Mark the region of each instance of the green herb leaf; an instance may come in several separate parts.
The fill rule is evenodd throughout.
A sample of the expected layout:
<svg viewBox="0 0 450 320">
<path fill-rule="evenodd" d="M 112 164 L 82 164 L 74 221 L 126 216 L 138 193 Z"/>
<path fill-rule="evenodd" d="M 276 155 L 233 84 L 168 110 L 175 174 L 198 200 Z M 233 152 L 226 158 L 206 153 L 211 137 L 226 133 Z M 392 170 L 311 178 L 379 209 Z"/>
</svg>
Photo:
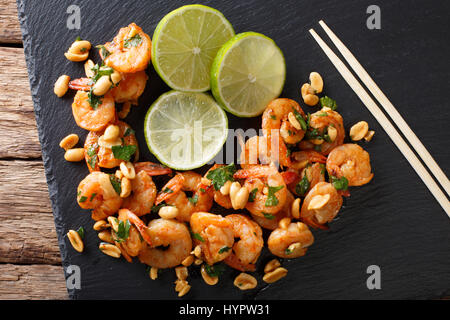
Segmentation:
<svg viewBox="0 0 450 320">
<path fill-rule="evenodd" d="M 125 137 L 131 135 L 135 135 L 135 131 L 133 129 L 129 128 L 128 127 L 125 131 L 123 136 Z"/>
<path fill-rule="evenodd" d="M 307 124 L 301 114 L 293 107 L 293 109 L 292 107 L 295 117 L 300 124 L 302 130 L 306 131 L 308 127 Z"/>
<path fill-rule="evenodd" d="M 192 232 L 191 233 L 193 238 L 202 242 L 203 242 L 205 241 L 200 234 Z"/>
<path fill-rule="evenodd" d="M 205 193 L 207 191 L 203 188 L 199 188 L 199 190 L 203 193 Z"/>
<path fill-rule="evenodd" d="M 85 230 L 84 229 L 81 225 L 77 231 L 76 231 L 79 235 L 81 238 L 82 239 L 84 239 Z"/>
<path fill-rule="evenodd" d="M 142 43 L 142 39 L 139 34 L 137 34 L 132 37 L 127 39 L 125 39 L 124 46 L 125 48 L 136 47 Z"/>
<path fill-rule="evenodd" d="M 92 193 L 89 201 L 92 201 L 95 197 L 97 194 L 98 193 Z"/>
<path fill-rule="evenodd" d="M 216 169 L 209 171 L 206 177 L 207 179 L 211 180 L 212 183 L 215 189 L 215 190 L 219 190 L 227 181 L 234 181 L 234 180 L 233 176 L 236 171 L 236 167 L 235 167 L 234 163 L 232 163 L 226 166 L 222 166 Z"/>
<path fill-rule="evenodd" d="M 87 199 L 87 197 L 85 196 L 81 196 L 79 200 L 80 203 L 82 203 L 86 201 Z"/>
<path fill-rule="evenodd" d="M 121 195 L 121 183 L 120 179 L 115 176 L 116 175 L 111 174 L 110 177 L 110 181 L 113 187 L 117 194 Z"/>
<path fill-rule="evenodd" d="M 102 102 L 101 98 L 104 96 L 96 96 L 93 92 L 93 86 L 92 86 L 88 94 L 88 101 L 92 108 L 92 109 L 96 110 L 102 103 Z"/>
<path fill-rule="evenodd" d="M 271 220 L 275 218 L 275 216 L 271 214 L 262 212 L 264 217 L 267 219 Z"/>
<path fill-rule="evenodd" d="M 274 115 L 270 115 L 270 118 L 274 120 L 275 120 L 278 118 Z"/>
<path fill-rule="evenodd" d="M 158 213 L 161 208 L 166 206 L 170 206 L 164 203 L 159 203 L 161 204 L 155 205 L 151 208 L 151 212 L 154 213 Z"/>
<path fill-rule="evenodd" d="M 323 112 L 316 115 L 320 117 L 325 117 L 329 115 L 325 112 Z"/>
<path fill-rule="evenodd" d="M 110 55 L 111 53 L 102 45 L 98 45 L 95 47 L 101 50 L 101 55 L 103 58 L 104 59 Z"/>
<path fill-rule="evenodd" d="M 77 197 L 81 195 L 81 191 L 78 191 L 77 193 Z"/>
<path fill-rule="evenodd" d="M 338 190 L 342 190 L 344 191 L 348 189 L 348 180 L 344 177 L 340 178 L 334 177 L 336 176 L 331 176 L 331 182 L 337 191 Z"/>
<path fill-rule="evenodd" d="M 315 145 L 313 149 L 318 152 L 321 152 L 321 145 Z"/>
<path fill-rule="evenodd" d="M 97 161 L 97 148 L 95 145 L 91 145 L 88 149 L 87 152 L 88 158 L 87 162 L 92 169 L 94 169 L 96 165 Z"/>
<path fill-rule="evenodd" d="M 128 161 L 130 161 L 132 155 L 136 152 L 137 148 L 135 145 L 131 145 L 121 146 L 115 145 L 117 146 L 112 146 L 112 150 L 114 155 L 114 158 L 123 160 Z"/>
<path fill-rule="evenodd" d="M 75 40 L 76 41 L 81 41 L 82 40 L 80 36 L 77 36 Z"/>
<path fill-rule="evenodd" d="M 303 178 L 298 183 L 295 188 L 295 191 L 297 195 L 301 196 L 305 195 L 306 191 L 309 189 L 310 185 L 310 183 L 308 179 L 307 178 L 306 173 Z"/>
<path fill-rule="evenodd" d="M 163 193 L 167 193 L 170 194 L 174 192 L 173 190 L 167 187 L 162 190 Z"/>
<path fill-rule="evenodd" d="M 320 98 L 320 103 L 322 107 L 328 107 L 333 110 L 333 111 L 337 109 L 337 105 L 335 100 L 332 99 L 327 96 Z"/>
<path fill-rule="evenodd" d="M 325 175 L 326 169 L 326 168 L 325 164 L 321 163 L 319 164 L 321 165 L 319 165 L 321 169 L 321 174 L 324 175 Z"/>
<path fill-rule="evenodd" d="M 275 195 L 275 193 L 284 188 L 284 186 L 278 186 L 276 187 L 268 186 L 268 195 L 265 204 L 265 206 L 269 207 L 270 206 L 276 206 L 279 202 Z"/>
<path fill-rule="evenodd" d="M 292 252 L 293 251 L 288 248 L 285 249 L 285 254 L 288 255 L 290 255 Z"/>
<path fill-rule="evenodd" d="M 198 195 L 194 195 L 193 197 L 189 197 L 188 199 L 191 203 L 195 205 L 197 203 L 198 199 Z"/>
<path fill-rule="evenodd" d="M 128 239 L 129 235 L 129 232 L 131 225 L 129 221 L 130 220 L 126 220 L 125 224 L 124 221 L 120 221 L 118 225 L 118 230 L 116 233 L 117 238 L 117 242 L 122 242 Z"/>
<path fill-rule="evenodd" d="M 251 190 L 250 194 L 249 192 L 248 202 L 254 202 L 258 188 L 254 188 L 255 189 Z"/>
<path fill-rule="evenodd" d="M 231 248 L 227 246 L 225 246 L 221 248 L 218 253 L 221 254 L 225 252 L 228 252 Z"/>
<path fill-rule="evenodd" d="M 205 270 L 208 274 L 209 276 L 214 277 L 218 277 L 225 271 L 225 267 L 221 264 L 217 264 L 213 266 L 211 266 L 207 264 L 205 264 Z"/>
</svg>

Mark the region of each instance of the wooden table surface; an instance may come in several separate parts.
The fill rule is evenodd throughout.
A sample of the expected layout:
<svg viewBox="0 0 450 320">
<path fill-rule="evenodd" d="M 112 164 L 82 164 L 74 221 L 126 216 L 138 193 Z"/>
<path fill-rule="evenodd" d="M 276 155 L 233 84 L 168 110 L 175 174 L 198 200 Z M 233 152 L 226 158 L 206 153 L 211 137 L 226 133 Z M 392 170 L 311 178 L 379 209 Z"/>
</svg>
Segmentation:
<svg viewBox="0 0 450 320">
<path fill-rule="evenodd" d="M 68 299 L 53 218 L 43 166 L 25 60 L 24 56 L 15 0 L 0 0 L 0 218 L 0 299 Z"/>
</svg>

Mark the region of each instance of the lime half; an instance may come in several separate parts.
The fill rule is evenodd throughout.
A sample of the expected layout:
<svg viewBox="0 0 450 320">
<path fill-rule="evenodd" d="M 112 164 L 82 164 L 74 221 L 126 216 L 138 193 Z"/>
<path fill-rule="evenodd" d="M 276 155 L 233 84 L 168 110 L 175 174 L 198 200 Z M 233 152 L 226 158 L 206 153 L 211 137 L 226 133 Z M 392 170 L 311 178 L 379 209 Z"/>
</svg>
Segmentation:
<svg viewBox="0 0 450 320">
<path fill-rule="evenodd" d="M 217 52 L 225 42 L 234 36 L 234 31 L 231 25 L 219 11 L 203 5 L 186 5 L 175 10 L 166 15 L 158 24 L 153 35 L 152 52 L 152 62 L 155 69 L 168 86 L 176 90 L 192 92 L 203 92 L 210 89 L 210 70 L 212 62 Z"/>
<path fill-rule="evenodd" d="M 176 170 L 188 170 L 200 167 L 212 159 L 221 149 L 226 140 L 228 123 L 226 114 L 210 95 L 202 93 L 190 93 L 175 91 L 170 91 L 160 96 L 152 105 L 145 116 L 144 131 L 147 144 L 150 150 L 158 159 L 162 163 Z"/>
<path fill-rule="evenodd" d="M 261 34 L 253 32 L 246 32 L 237 35 L 231 39 L 220 49 L 215 58 L 211 70 L 211 87 L 213 94 L 216 99 L 225 109 L 231 113 L 241 117 L 253 117 L 261 114 L 269 102 L 280 95 L 285 81 L 286 70 L 284 57 L 282 52 L 273 40 Z"/>
</svg>

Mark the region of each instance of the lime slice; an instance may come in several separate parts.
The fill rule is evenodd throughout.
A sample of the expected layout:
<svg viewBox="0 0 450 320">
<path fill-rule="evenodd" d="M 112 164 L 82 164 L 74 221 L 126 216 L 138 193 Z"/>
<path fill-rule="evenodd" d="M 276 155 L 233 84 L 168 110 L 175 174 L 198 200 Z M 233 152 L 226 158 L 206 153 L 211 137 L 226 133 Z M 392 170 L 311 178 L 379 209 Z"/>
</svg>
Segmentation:
<svg viewBox="0 0 450 320">
<path fill-rule="evenodd" d="M 175 10 L 166 15 L 158 24 L 153 35 L 152 52 L 152 61 L 155 69 L 168 86 L 176 90 L 192 92 L 203 92 L 210 89 L 210 70 L 212 62 L 217 52 L 225 42 L 234 36 L 234 31 L 231 25 L 219 11 L 203 5 L 186 5 Z"/>
<path fill-rule="evenodd" d="M 175 91 L 170 91 L 160 96 L 152 105 L 147 112 L 144 124 L 144 131 L 147 144 L 150 150 L 158 159 L 162 163 L 176 170 L 188 170 L 200 167 L 210 161 L 221 149 L 226 140 L 228 131 L 228 121 L 225 113 L 210 95 L 202 93 L 190 93 Z"/>
<path fill-rule="evenodd" d="M 261 114 L 269 102 L 280 95 L 285 81 L 286 70 L 284 57 L 281 51 L 273 40 L 261 34 L 253 32 L 246 32 L 237 35 L 231 39 L 220 49 L 215 58 L 211 70 L 211 84 L 212 92 L 217 101 L 229 112 L 240 117 L 253 117 Z"/>
</svg>

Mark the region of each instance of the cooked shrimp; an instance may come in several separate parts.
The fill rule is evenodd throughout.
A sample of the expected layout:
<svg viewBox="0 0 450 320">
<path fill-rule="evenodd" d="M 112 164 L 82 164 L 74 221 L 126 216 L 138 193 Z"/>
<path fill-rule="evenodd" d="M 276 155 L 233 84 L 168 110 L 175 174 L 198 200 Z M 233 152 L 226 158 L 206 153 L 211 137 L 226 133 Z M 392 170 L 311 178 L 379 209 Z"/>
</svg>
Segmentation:
<svg viewBox="0 0 450 320">
<path fill-rule="evenodd" d="M 338 178 L 345 177 L 348 181 L 348 186 L 360 186 L 369 183 L 374 175 L 371 171 L 370 156 L 363 148 L 356 144 L 345 144 L 332 150 L 327 159 L 326 167 L 329 174 Z"/>
<path fill-rule="evenodd" d="M 220 192 L 220 190 L 216 190 L 213 187 L 214 201 L 221 206 L 227 209 L 231 209 L 232 205 L 231 200 L 229 194 L 225 195 Z M 214 164 L 206 173 L 203 177 L 207 179 L 206 177 L 210 171 L 211 171 L 224 166 L 223 164 Z"/>
<path fill-rule="evenodd" d="M 91 131 L 88 135 L 84 144 L 85 154 L 85 158 L 89 171 L 99 171 L 100 167 L 105 168 L 113 168 L 118 166 L 125 160 L 116 159 L 112 150 L 112 145 L 108 143 L 99 143 L 99 139 L 103 136 L 104 130 L 97 132 Z M 129 146 L 133 145 L 136 146 L 136 151 L 134 155 L 134 161 L 138 161 L 139 153 L 137 140 L 134 132 L 129 125 L 121 121 L 115 123 L 119 128 L 119 134 L 116 145 Z"/>
<path fill-rule="evenodd" d="M 81 181 L 77 189 L 77 201 L 81 208 L 86 209 L 92 209 L 92 218 L 97 221 L 102 220 L 116 213 L 122 205 L 122 199 L 112 186 L 109 175 L 101 172 L 92 172 Z"/>
<path fill-rule="evenodd" d="M 124 208 L 119 210 L 119 214 L 123 219 L 127 220 L 136 227 L 145 242 L 149 245 L 153 245 L 153 240 L 149 233 L 149 229 L 139 217 L 131 211 L 128 209 Z"/>
<path fill-rule="evenodd" d="M 129 197 L 124 200 L 123 205 L 124 208 L 128 208 L 138 216 L 141 216 L 151 212 L 151 208 L 152 208 L 156 197 L 157 191 L 156 187 L 150 175 L 148 175 L 145 171 L 141 171 L 136 174 L 135 179 L 131 180 L 131 187 L 132 193 Z"/>
<path fill-rule="evenodd" d="M 295 199 L 292 193 L 288 191 L 287 194 L 285 204 L 283 207 L 276 215 L 272 216 L 263 217 L 251 214 L 252 217 L 254 221 L 264 229 L 273 230 L 277 228 L 280 220 L 287 217 L 287 218 L 291 218 L 292 214 L 291 210 L 292 208 L 292 204 Z"/>
<path fill-rule="evenodd" d="M 146 245 L 139 253 L 139 259 L 141 262 L 153 267 L 160 268 L 171 268 L 180 265 L 183 260 L 189 255 L 192 249 L 192 240 L 188 229 L 185 224 L 174 220 L 156 219 L 149 223 L 147 231 L 152 239 L 153 246 Z"/>
<path fill-rule="evenodd" d="M 259 225 L 244 215 L 238 214 L 232 214 L 224 217 L 231 222 L 234 239 L 239 238 L 239 240 L 234 242 L 234 245 L 231 249 L 231 253 L 224 261 L 225 263 L 234 268 L 241 271 L 254 271 L 256 262 L 259 257 L 264 244 L 262 236 L 262 231 Z"/>
<path fill-rule="evenodd" d="M 205 212 L 197 212 L 191 215 L 190 225 L 194 236 L 194 242 L 201 247 L 203 256 L 208 264 L 212 265 L 227 258 L 231 254 L 231 250 L 227 250 L 227 248 L 232 248 L 234 243 L 234 235 L 232 222 L 230 220 L 218 215 Z"/>
<path fill-rule="evenodd" d="M 343 119 L 341 115 L 335 111 L 325 107 L 319 111 L 311 114 L 308 131 L 305 135 L 305 139 L 299 143 L 300 150 L 309 150 L 313 149 L 318 151 L 324 155 L 328 155 L 331 151 L 331 150 L 337 146 L 342 145 L 345 137 L 345 130 L 343 124 Z M 328 134 L 329 132 L 329 126 L 336 130 L 336 135 L 332 142 Z M 311 142 L 312 139 L 323 143 L 316 145 Z"/>
<path fill-rule="evenodd" d="M 291 165 L 282 175 L 285 181 L 288 186 L 289 190 L 298 196 L 303 196 L 317 183 L 325 180 L 325 163 L 327 158 L 316 151 L 309 150 L 305 151 L 294 152 L 291 156 Z"/>
<path fill-rule="evenodd" d="M 144 246 L 145 242 L 141 239 L 143 239 L 140 233 L 137 228 L 133 225 L 131 225 L 129 230 L 129 234 L 128 238 L 120 243 L 121 248 L 126 251 L 126 255 L 132 257 L 136 257 Z M 129 219 L 129 213 L 125 210 L 119 210 L 118 220 L 125 222 Z"/>
<path fill-rule="evenodd" d="M 272 146 L 268 146 L 268 140 L 263 136 L 253 136 L 247 140 L 245 144 L 242 146 L 242 150 L 240 156 L 240 164 L 242 168 L 246 168 L 253 165 L 258 164 L 264 164 L 266 165 L 272 162 L 278 162 L 278 152 L 271 153 L 270 150 L 275 149 L 278 144 L 277 140 Z"/>
<path fill-rule="evenodd" d="M 296 258 L 305 255 L 307 251 L 307 248 L 313 244 L 314 240 L 313 234 L 311 232 L 305 224 L 300 222 L 295 223 L 290 223 L 286 229 L 280 228 L 275 229 L 270 235 L 267 242 L 270 252 L 275 255 L 282 258 Z M 298 244 L 298 248 L 295 250 L 291 250 L 290 246 L 294 244 Z"/>
<path fill-rule="evenodd" d="M 244 185 L 254 196 L 253 201 L 247 202 L 245 208 L 255 215 L 262 216 L 274 215 L 282 209 L 285 203 L 287 191 L 286 185 L 282 176 L 274 166 L 255 165 L 248 168 L 239 170 L 234 175 L 234 179 L 245 179 Z"/>
<path fill-rule="evenodd" d="M 128 26 L 120 29 L 113 41 L 105 44 L 104 47 L 107 51 L 100 49 L 100 54 L 106 65 L 113 68 L 118 71 L 124 73 L 133 73 L 145 70 L 147 67 L 151 58 L 151 39 L 141 28 L 134 23 L 132 23 Z"/>
<path fill-rule="evenodd" d="M 72 104 L 72 112 L 77 125 L 84 129 L 91 131 L 100 131 L 106 128 L 108 124 L 114 122 L 116 115 L 114 100 L 111 94 L 109 93 L 102 97 L 95 97 L 100 101 L 96 107 L 96 105 L 92 106 L 89 102 L 88 93 L 83 91 L 77 91 Z"/>
<path fill-rule="evenodd" d="M 267 105 L 262 117 L 262 127 L 264 134 L 268 141 L 272 141 L 272 137 L 275 132 L 279 133 L 279 155 L 280 163 L 283 167 L 289 165 L 289 159 L 286 144 L 295 144 L 299 142 L 303 139 L 305 133 L 304 129 L 306 129 L 304 118 L 305 118 L 305 114 L 297 102 L 293 100 L 284 98 L 280 98 L 272 101 Z M 303 128 L 295 128 L 289 120 L 288 117 L 291 112 L 295 116 L 302 118 L 304 126 Z M 298 124 L 300 124 L 298 120 L 296 120 Z"/>
<path fill-rule="evenodd" d="M 338 213 L 342 205 L 343 201 L 342 197 L 334 187 L 332 184 L 325 182 L 319 182 L 309 191 L 304 200 L 301 209 L 300 216 L 301 220 L 310 226 L 315 228 L 328 229 L 328 228 L 325 224 L 332 221 Z M 318 208 L 311 208 L 310 204 L 316 196 L 322 197 L 322 205 Z"/>
<path fill-rule="evenodd" d="M 177 175 L 168 182 L 163 188 L 161 192 L 157 197 L 155 204 L 158 204 L 164 201 L 167 204 L 177 207 L 179 211 L 177 218 L 179 221 L 189 222 L 192 214 L 199 211 L 208 211 L 212 207 L 213 201 L 213 188 L 202 184 L 201 181 L 201 175 L 191 171 L 178 173 Z M 192 197 L 188 197 L 185 192 L 189 192 L 193 193 Z"/>
<path fill-rule="evenodd" d="M 115 102 L 122 103 L 130 101 L 134 104 L 137 104 L 137 100 L 142 94 L 144 92 L 148 77 L 145 71 L 141 71 L 134 73 L 123 73 L 122 78 L 118 85 L 110 90 L 114 98 Z"/>
</svg>

